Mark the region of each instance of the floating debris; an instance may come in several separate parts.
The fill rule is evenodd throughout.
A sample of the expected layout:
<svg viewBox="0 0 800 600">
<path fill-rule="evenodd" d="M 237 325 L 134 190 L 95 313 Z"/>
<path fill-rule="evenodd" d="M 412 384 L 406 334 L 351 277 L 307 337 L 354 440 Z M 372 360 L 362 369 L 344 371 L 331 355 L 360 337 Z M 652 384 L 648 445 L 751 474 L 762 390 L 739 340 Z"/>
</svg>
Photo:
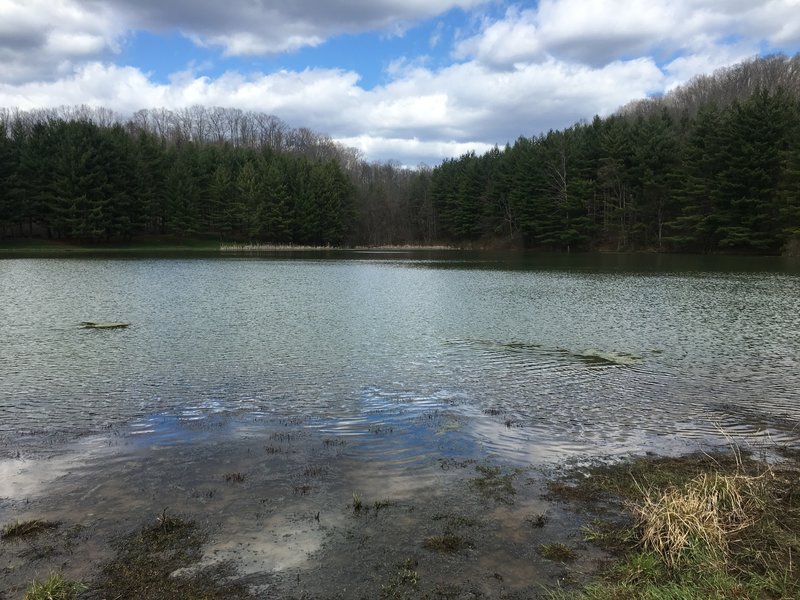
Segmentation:
<svg viewBox="0 0 800 600">
<path fill-rule="evenodd" d="M 81 322 L 81 328 L 86 329 L 118 329 L 125 328 L 129 327 L 130 323 L 118 322 Z"/>
<path fill-rule="evenodd" d="M 581 352 L 574 353 L 575 356 L 587 362 L 611 364 L 626 366 L 642 363 L 642 357 L 629 353 L 622 352 L 606 351 L 595 349 L 589 349 Z"/>
</svg>

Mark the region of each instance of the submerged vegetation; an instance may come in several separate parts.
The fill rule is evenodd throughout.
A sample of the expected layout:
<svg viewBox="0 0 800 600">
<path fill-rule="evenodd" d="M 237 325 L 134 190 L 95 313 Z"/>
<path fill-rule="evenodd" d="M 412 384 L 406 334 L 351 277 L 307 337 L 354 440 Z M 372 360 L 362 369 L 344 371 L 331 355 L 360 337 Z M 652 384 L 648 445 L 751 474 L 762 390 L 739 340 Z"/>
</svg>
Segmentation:
<svg viewBox="0 0 800 600">
<path fill-rule="evenodd" d="M 517 141 L 479 156 L 471 152 L 432 168 L 405 169 L 395 164 L 367 164 L 356 151 L 306 129 L 292 129 L 272 115 L 198 106 L 177 110 L 142 110 L 127 119 L 108 110 L 81 107 L 31 111 L 0 109 L 0 238 L 35 238 L 109 244 L 160 236 L 230 242 L 225 248 L 249 250 L 352 245 L 418 245 L 528 247 L 561 250 L 638 250 L 798 254 L 800 246 L 800 56 L 757 58 L 693 81 L 661 98 L 634 103 L 609 116 Z"/>
<path fill-rule="evenodd" d="M 549 560 L 564 562 L 574 561 L 577 557 L 577 555 L 575 551 L 564 544 L 559 542 L 554 543 L 543 544 L 539 546 L 538 553 L 543 557 Z"/>
<path fill-rule="evenodd" d="M 462 550 L 470 547 L 470 543 L 463 537 L 459 535 L 451 533 L 445 533 L 440 535 L 430 536 L 424 540 L 423 545 L 426 549 L 436 552 L 443 553 L 456 553 Z"/>
<path fill-rule="evenodd" d="M 516 493 L 513 484 L 514 473 L 505 473 L 500 467 L 489 465 L 477 465 L 475 468 L 479 475 L 470 481 L 473 488 L 484 498 L 507 504 L 513 504 L 513 497 Z"/>
<path fill-rule="evenodd" d="M 0 540 L 5 541 L 12 541 L 34 537 L 46 531 L 58 527 L 58 523 L 56 523 L 40 519 L 32 519 L 32 520 L 10 523 L 4 526 L 0 530 Z"/>
<path fill-rule="evenodd" d="M 598 467 L 573 479 L 556 482 L 550 487 L 554 494 L 605 513 L 611 508 L 615 519 L 599 519 L 584 528 L 585 539 L 601 546 L 618 558 L 600 578 L 569 597 L 600 599 L 651 598 L 792 598 L 800 596 L 800 574 L 795 563 L 800 547 L 800 466 L 796 458 L 774 466 L 734 453 L 730 455 L 696 455 L 683 458 L 638 459 L 626 464 Z"/>
<path fill-rule="evenodd" d="M 800 452 L 784 449 L 781 461 L 755 458 L 738 452 L 643 458 L 569 469 L 536 484 L 528 478 L 515 495 L 512 478 L 520 473 L 489 463 L 464 462 L 450 489 L 438 489 L 430 496 L 415 494 L 413 503 L 384 498 L 368 502 L 360 491 L 352 492 L 352 502 L 343 507 L 340 492 L 335 494 L 337 510 L 354 515 L 339 534 L 331 526 L 329 544 L 338 538 L 343 545 L 329 546 L 335 556 L 315 553 L 313 568 L 283 578 L 271 572 L 242 576 L 235 562 L 206 563 L 208 535 L 192 521 L 164 509 L 146 525 L 125 536 L 111 538 L 112 557 L 80 574 L 81 584 L 67 578 L 75 567 L 62 560 L 76 551 L 65 528 L 39 519 L 5 525 L 2 541 L 33 538 L 49 530 L 58 566 L 46 580 L 30 583 L 25 600 L 95 598 L 188 599 L 249 599 L 268 581 L 282 597 L 335 597 L 345 589 L 358 589 L 360 596 L 390 599 L 445 598 L 543 597 L 618 600 L 645 598 L 800 598 L 800 576 L 794 563 L 800 549 Z M 475 565 L 487 560 L 494 566 L 499 555 L 524 557 L 525 566 L 501 564 L 475 574 Z M 316 501 L 311 511 L 300 509 L 293 518 L 320 528 Z M 506 594 L 525 581 L 519 570 L 542 577 L 515 596 Z M 2 544 L 27 559 L 25 544 Z M 317 465 L 306 466 L 308 477 L 323 473 Z M 550 504 L 543 508 L 540 493 L 548 488 Z M 559 588 L 542 589 L 557 579 Z M 588 579 L 595 563 L 602 568 Z M 590 544 L 603 549 L 602 557 Z"/>
<path fill-rule="evenodd" d="M 59 572 L 53 572 L 42 582 L 36 581 L 32 582 L 25 594 L 22 600 L 75 600 L 78 596 L 86 587 L 83 583 L 70 580 L 65 578 L 63 574 Z"/>
<path fill-rule="evenodd" d="M 148 600 L 203 598 L 207 600 L 220 599 L 250 599 L 250 595 L 243 585 L 227 581 L 233 570 L 231 565 L 221 564 L 201 569 L 196 565 L 202 556 L 202 545 L 206 539 L 193 522 L 168 514 L 165 509 L 154 524 L 143 528 L 118 541 L 115 546 L 116 554 L 104 567 L 92 590 L 102 598 L 133 598 Z"/>
</svg>

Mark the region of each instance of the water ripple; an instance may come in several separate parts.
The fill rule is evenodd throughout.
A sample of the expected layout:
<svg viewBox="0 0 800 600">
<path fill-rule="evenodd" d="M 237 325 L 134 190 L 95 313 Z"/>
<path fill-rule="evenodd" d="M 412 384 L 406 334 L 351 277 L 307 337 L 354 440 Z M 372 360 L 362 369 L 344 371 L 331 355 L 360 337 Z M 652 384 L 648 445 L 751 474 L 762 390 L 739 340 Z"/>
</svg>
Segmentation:
<svg viewBox="0 0 800 600">
<path fill-rule="evenodd" d="M 20 432 L 89 432 L 127 423 L 141 440 L 183 443 L 172 431 L 226 430 L 225 419 L 257 419 L 229 434 L 257 434 L 264 422 L 292 422 L 325 435 L 347 437 L 366 457 L 412 463 L 434 453 L 479 451 L 525 457 L 595 449 L 616 449 L 714 437 L 789 439 L 796 435 L 800 409 L 800 285 L 795 274 L 775 272 L 722 273 L 598 272 L 499 269 L 491 265 L 416 263 L 412 260 L 329 261 L 223 260 L 71 260 L 1 260 L 0 379 L 0 441 L 11 447 Z M 76 327 L 83 320 L 123 320 L 133 324 L 126 330 L 94 331 Z"/>
</svg>

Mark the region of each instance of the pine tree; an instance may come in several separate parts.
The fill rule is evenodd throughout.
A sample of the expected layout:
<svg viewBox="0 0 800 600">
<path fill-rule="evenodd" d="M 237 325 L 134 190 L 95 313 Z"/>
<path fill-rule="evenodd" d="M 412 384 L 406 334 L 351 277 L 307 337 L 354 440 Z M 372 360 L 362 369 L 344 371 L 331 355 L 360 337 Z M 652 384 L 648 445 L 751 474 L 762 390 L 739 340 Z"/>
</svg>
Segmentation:
<svg viewBox="0 0 800 600">
<path fill-rule="evenodd" d="M 724 249 L 775 251 L 781 245 L 781 231 L 778 192 L 785 132 L 789 129 L 789 116 L 787 98 L 782 94 L 771 94 L 765 90 L 760 90 L 743 103 L 733 103 L 722 132 L 722 146 L 724 150 L 724 165 L 719 177 L 719 191 L 714 211 L 719 246 Z"/>
<path fill-rule="evenodd" d="M 600 140 L 601 155 L 597 173 L 597 187 L 602 203 L 602 227 L 607 242 L 615 245 L 618 250 L 629 246 L 632 221 L 631 216 L 635 209 L 635 199 L 631 192 L 629 167 L 633 161 L 631 156 L 632 144 L 628 122 L 620 117 L 612 117 L 604 122 Z"/>
<path fill-rule="evenodd" d="M 284 175 L 276 161 L 264 165 L 265 201 L 261 208 L 259 237 L 263 240 L 275 243 L 287 243 L 291 241 L 291 203 L 288 188 L 284 180 Z"/>
<path fill-rule="evenodd" d="M 167 173 L 174 159 L 174 155 L 168 151 L 163 140 L 151 133 L 141 130 L 136 130 L 131 133 L 131 176 L 132 194 L 136 197 L 141 215 L 141 223 L 143 231 L 149 233 L 164 233 L 166 229 L 166 185 Z"/>
<path fill-rule="evenodd" d="M 784 251 L 794 255 L 800 255 L 800 100 L 796 100 L 787 107 L 789 114 L 789 120 L 784 138 L 784 145 L 781 151 L 781 172 L 778 184 L 777 199 L 781 234 L 779 235 Z"/>
<path fill-rule="evenodd" d="M 239 171 L 236 181 L 236 187 L 244 209 L 244 224 L 243 231 L 250 240 L 259 239 L 262 225 L 260 221 L 262 214 L 262 207 L 266 200 L 263 181 L 260 173 L 252 160 L 247 160 Z"/>
<path fill-rule="evenodd" d="M 11 188 L 14 184 L 13 179 L 16 173 L 16 146 L 13 140 L 9 136 L 4 122 L 0 121 L 0 239 L 11 234 L 14 217 L 13 203 L 12 199 Z"/>
<path fill-rule="evenodd" d="M 676 216 L 664 225 L 669 235 L 664 238 L 675 248 L 682 250 L 707 252 L 717 247 L 716 226 L 714 211 L 720 175 L 724 165 L 723 144 L 720 134 L 723 124 L 723 115 L 715 105 L 709 105 L 700 110 L 690 125 L 687 141 L 682 151 L 682 164 L 677 168 L 679 184 L 676 184 L 676 203 L 674 211 Z"/>
<path fill-rule="evenodd" d="M 676 184 L 676 171 L 678 167 L 679 147 L 678 139 L 672 119 L 666 109 L 638 121 L 634 127 L 633 135 L 634 155 L 632 171 L 633 185 L 638 200 L 634 228 L 637 241 L 641 246 L 662 249 L 665 235 L 664 230 L 666 223 L 672 219 L 673 189 Z"/>
<path fill-rule="evenodd" d="M 209 182 L 210 224 L 210 229 L 219 233 L 222 238 L 230 238 L 236 229 L 239 218 L 232 217 L 231 207 L 235 196 L 235 190 L 230 167 L 225 160 L 216 166 Z"/>
<path fill-rule="evenodd" d="M 177 235 L 190 236 L 197 233 L 199 219 L 195 199 L 197 195 L 197 181 L 194 175 L 194 147 L 190 144 L 186 144 L 176 148 L 175 157 L 167 173 L 165 184 L 166 192 L 166 199 L 162 213 L 162 220 L 165 232 Z"/>
</svg>

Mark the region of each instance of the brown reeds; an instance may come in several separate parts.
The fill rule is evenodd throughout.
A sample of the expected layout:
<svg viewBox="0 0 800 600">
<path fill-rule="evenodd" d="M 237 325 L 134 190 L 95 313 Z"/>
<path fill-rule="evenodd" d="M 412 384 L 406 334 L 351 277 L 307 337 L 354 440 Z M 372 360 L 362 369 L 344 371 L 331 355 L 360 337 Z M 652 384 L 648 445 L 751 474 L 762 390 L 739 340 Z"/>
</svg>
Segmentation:
<svg viewBox="0 0 800 600">
<path fill-rule="evenodd" d="M 768 486 L 771 472 L 767 471 L 758 476 L 739 474 L 703 473 L 695 477 L 681 487 L 669 487 L 661 491 L 642 490 L 642 501 L 630 505 L 637 519 L 637 527 L 641 536 L 641 546 L 661 556 L 667 566 L 676 567 L 690 560 L 696 561 L 699 556 L 722 563 L 726 561 L 730 544 L 738 533 L 750 526 L 757 520 L 767 503 Z"/>
</svg>

